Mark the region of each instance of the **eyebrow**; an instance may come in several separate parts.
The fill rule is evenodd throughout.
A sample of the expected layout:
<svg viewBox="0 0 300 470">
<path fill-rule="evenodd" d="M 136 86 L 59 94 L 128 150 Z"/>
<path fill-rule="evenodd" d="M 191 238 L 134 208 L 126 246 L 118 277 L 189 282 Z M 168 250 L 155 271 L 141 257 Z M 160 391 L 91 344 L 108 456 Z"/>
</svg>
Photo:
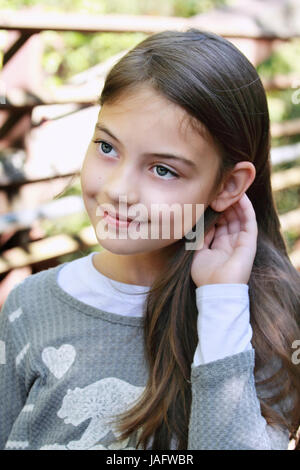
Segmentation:
<svg viewBox="0 0 300 470">
<path fill-rule="evenodd" d="M 195 169 L 197 168 L 196 164 L 192 161 L 182 156 L 175 155 L 171 154 L 159 153 L 154 153 L 154 152 L 150 154 L 153 155 L 164 158 L 169 159 L 177 160 L 182 162 L 186 164 L 192 168 Z M 111 131 L 108 128 L 98 123 L 96 125 L 96 129 L 97 129 L 104 132 L 119 143 L 121 144 L 121 143 L 117 137 L 113 135 Z M 147 154 L 143 154 L 146 155 L 150 155 L 148 152 Z"/>
</svg>

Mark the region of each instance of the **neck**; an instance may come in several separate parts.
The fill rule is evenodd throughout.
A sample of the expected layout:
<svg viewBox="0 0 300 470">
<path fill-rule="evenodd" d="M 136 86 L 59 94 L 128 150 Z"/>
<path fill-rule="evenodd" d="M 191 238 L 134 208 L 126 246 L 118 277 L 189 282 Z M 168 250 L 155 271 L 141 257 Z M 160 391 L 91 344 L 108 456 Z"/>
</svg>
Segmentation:
<svg viewBox="0 0 300 470">
<path fill-rule="evenodd" d="M 173 245 L 156 251 L 131 255 L 121 255 L 113 253 L 103 249 L 97 254 L 93 256 L 93 263 L 95 268 L 102 274 L 109 278 L 122 283 L 145 286 L 150 287 L 156 278 L 163 270 L 168 259 L 175 251 L 176 246 Z"/>
</svg>

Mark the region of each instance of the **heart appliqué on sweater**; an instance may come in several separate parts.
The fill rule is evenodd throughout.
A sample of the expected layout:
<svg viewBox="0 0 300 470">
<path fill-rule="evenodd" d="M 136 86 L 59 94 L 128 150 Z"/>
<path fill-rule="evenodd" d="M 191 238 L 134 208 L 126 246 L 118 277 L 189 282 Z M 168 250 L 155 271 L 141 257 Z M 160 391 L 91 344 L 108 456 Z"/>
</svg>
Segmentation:
<svg viewBox="0 0 300 470">
<path fill-rule="evenodd" d="M 76 352 L 75 348 L 69 344 L 64 344 L 59 348 L 57 349 L 53 347 L 49 347 L 45 348 L 42 352 L 42 359 L 45 364 L 54 376 L 59 379 L 67 372 L 75 360 Z"/>
</svg>

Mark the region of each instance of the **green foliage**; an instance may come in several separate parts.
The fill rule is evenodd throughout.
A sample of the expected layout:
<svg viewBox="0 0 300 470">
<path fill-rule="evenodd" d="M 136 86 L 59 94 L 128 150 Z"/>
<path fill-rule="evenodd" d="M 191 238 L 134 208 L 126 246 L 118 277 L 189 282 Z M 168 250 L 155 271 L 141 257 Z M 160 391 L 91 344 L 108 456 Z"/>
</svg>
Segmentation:
<svg viewBox="0 0 300 470">
<path fill-rule="evenodd" d="M 63 83 L 75 74 L 82 72 L 107 59 L 113 55 L 133 47 L 145 38 L 147 34 L 139 33 L 108 33 L 86 34 L 75 32 L 55 33 L 57 32 L 44 32 L 43 37 L 45 44 L 45 49 L 43 57 L 43 68 L 49 75 L 50 80 L 47 81 L 47 85 L 54 83 L 54 85 Z"/>
<path fill-rule="evenodd" d="M 174 12 L 174 16 L 188 17 L 205 12 L 209 10 L 229 3 L 228 1 L 224 0 L 202 0 L 201 2 L 198 0 L 184 0 L 186 1 L 179 0 L 175 0 L 173 3 Z"/>
<path fill-rule="evenodd" d="M 286 243 L 287 245 L 287 249 L 288 253 L 292 252 L 296 242 L 299 241 L 299 231 L 293 230 L 294 231 L 289 231 L 284 234 Z"/>
<path fill-rule="evenodd" d="M 80 180 L 74 181 L 73 178 L 68 182 L 68 183 L 62 192 L 57 195 L 56 198 L 57 199 L 63 198 L 64 197 L 76 195 L 81 195 L 81 189 Z"/>
<path fill-rule="evenodd" d="M 110 14 L 114 13 L 121 14 L 136 14 L 155 15 L 178 16 L 188 17 L 208 10 L 217 6 L 232 3 L 227 0 L 165 0 L 162 2 L 155 0 L 0 0 L 0 9 L 17 9 L 27 7 L 38 7 L 41 9 L 51 11 L 55 10 L 69 12 L 85 12 L 97 14 Z"/>
<path fill-rule="evenodd" d="M 43 59 L 43 67 L 48 76 L 45 83 L 46 86 L 57 86 L 63 83 L 73 75 L 81 72 L 105 60 L 111 56 L 122 51 L 133 47 L 148 35 L 144 33 L 109 33 L 87 34 L 76 32 L 59 33 L 53 31 L 41 33 L 46 44 Z M 99 14 L 117 14 L 150 15 L 180 16 L 187 17 L 203 12 L 215 7 L 229 3 L 229 0 L 172 0 L 165 0 L 161 2 L 154 0 L 56 0 L 0 0 L 0 8 L 18 9 L 26 7 L 37 7 L 41 10 L 47 11 L 76 12 Z"/>
<path fill-rule="evenodd" d="M 272 168 L 274 172 L 281 171 L 293 168 L 294 167 L 298 167 L 300 164 L 300 158 L 295 160 L 281 163 L 276 165 Z"/>
<path fill-rule="evenodd" d="M 284 75 L 292 73 L 300 73 L 300 63 L 299 59 L 300 55 L 300 38 L 294 38 L 292 40 L 282 44 L 273 52 L 269 58 L 259 65 L 258 64 L 257 70 L 260 75 L 265 78 L 271 78 L 276 75 Z"/>
<path fill-rule="evenodd" d="M 284 90 L 276 90 L 267 92 L 267 97 L 271 122 L 282 122 L 288 120 L 300 118 L 300 63 L 299 59 L 300 55 L 300 38 L 295 38 L 290 41 L 284 43 L 275 49 L 268 59 L 257 66 L 257 70 L 261 78 L 269 79 L 278 75 L 290 75 L 299 76 L 299 80 L 295 80 L 290 89 Z M 272 138 L 272 146 L 286 145 L 299 142 L 300 134 L 289 137 Z"/>
<path fill-rule="evenodd" d="M 68 235 L 76 234 L 80 232 L 84 228 L 89 226 L 90 224 L 87 213 L 85 212 L 82 214 L 72 214 L 56 220 L 46 220 L 41 221 L 41 227 L 45 232 L 46 236 L 52 236 L 57 235 L 62 233 Z"/>
<path fill-rule="evenodd" d="M 292 187 L 274 193 L 274 196 L 278 212 L 280 215 L 292 210 L 294 210 L 300 207 L 300 187 Z"/>
</svg>

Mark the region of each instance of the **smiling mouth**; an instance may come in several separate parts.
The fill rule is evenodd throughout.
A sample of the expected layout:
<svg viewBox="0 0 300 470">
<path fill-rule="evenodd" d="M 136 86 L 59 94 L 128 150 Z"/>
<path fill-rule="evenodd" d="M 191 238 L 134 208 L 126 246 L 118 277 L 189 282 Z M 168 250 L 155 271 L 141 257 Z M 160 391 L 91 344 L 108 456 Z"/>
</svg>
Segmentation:
<svg viewBox="0 0 300 470">
<path fill-rule="evenodd" d="M 104 211 L 104 218 L 107 222 L 108 224 L 120 227 L 128 227 L 130 223 L 134 221 L 133 219 L 129 219 L 129 217 L 127 220 L 121 219 L 120 220 L 117 214 L 115 215 L 117 216 L 113 216 L 106 211 Z M 141 222 L 136 222 L 139 223 Z"/>
<path fill-rule="evenodd" d="M 107 214 L 114 218 L 121 221 L 132 222 L 130 221 L 134 220 L 134 219 L 130 217 L 120 216 L 117 212 L 115 215 L 111 214 Z"/>
</svg>

